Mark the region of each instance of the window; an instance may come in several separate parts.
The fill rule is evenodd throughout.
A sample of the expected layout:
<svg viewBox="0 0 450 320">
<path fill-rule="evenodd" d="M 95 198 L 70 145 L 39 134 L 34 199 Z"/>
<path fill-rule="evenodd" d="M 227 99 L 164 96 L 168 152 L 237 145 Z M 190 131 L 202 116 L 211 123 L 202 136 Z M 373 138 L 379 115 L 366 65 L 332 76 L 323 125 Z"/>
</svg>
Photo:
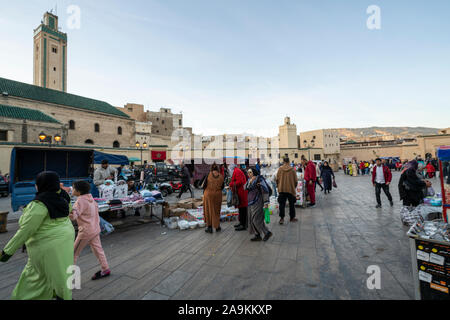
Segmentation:
<svg viewBox="0 0 450 320">
<path fill-rule="evenodd" d="M 54 67 L 53 70 L 56 71 L 56 67 Z"/>
<path fill-rule="evenodd" d="M 298 158 L 298 153 L 295 153 L 295 158 Z"/>
<path fill-rule="evenodd" d="M 88 138 L 85 142 L 85 144 L 88 144 L 93 145 L 94 144 L 93 140 L 89 139 Z"/>
<path fill-rule="evenodd" d="M 122 135 L 122 128 L 120 127 L 118 127 L 118 135 Z"/>
<path fill-rule="evenodd" d="M 316 136 L 313 136 L 313 140 L 317 139 L 316 138 Z"/>
<path fill-rule="evenodd" d="M 165 121 L 163 119 L 161 123 L 164 124 L 165 124 Z"/>
<path fill-rule="evenodd" d="M 118 141 L 114 141 L 113 144 L 113 148 L 120 148 L 120 143 Z"/>
<path fill-rule="evenodd" d="M 74 120 L 70 120 L 69 123 L 69 129 L 71 130 L 75 130 L 75 121 Z"/>
<path fill-rule="evenodd" d="M 156 118 L 156 121 L 159 121 L 159 118 Z"/>
<path fill-rule="evenodd" d="M 0 141 L 8 141 L 8 131 L 4 130 L 0 130 Z"/>
<path fill-rule="evenodd" d="M 100 126 L 97 122 L 94 127 L 95 131 L 96 132 L 100 132 Z"/>
<path fill-rule="evenodd" d="M 57 52 L 57 48 L 56 47 L 52 47 L 52 52 L 56 54 Z"/>
<path fill-rule="evenodd" d="M 319 154 L 314 154 L 314 160 L 319 160 L 320 162 L 321 158 L 321 155 Z"/>
<path fill-rule="evenodd" d="M 180 118 L 179 122 L 179 126 L 182 126 L 182 120 Z"/>
</svg>

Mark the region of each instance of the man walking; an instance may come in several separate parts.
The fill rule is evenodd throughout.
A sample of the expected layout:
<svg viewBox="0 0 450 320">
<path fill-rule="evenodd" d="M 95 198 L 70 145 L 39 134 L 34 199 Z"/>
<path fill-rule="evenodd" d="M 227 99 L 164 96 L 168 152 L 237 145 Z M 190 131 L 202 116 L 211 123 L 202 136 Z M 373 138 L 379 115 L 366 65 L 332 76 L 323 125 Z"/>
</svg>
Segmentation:
<svg viewBox="0 0 450 320">
<path fill-rule="evenodd" d="M 315 165 L 312 161 L 308 161 L 303 155 L 301 159 L 303 165 L 305 169 L 304 178 L 306 182 L 307 191 L 310 198 L 310 202 L 307 206 L 311 207 L 315 206 L 315 183 L 317 178 L 316 175 L 316 170 Z"/>
<path fill-rule="evenodd" d="M 390 170 L 387 166 L 383 164 L 380 158 L 376 158 L 376 164 L 373 169 L 372 176 L 372 182 L 375 188 L 377 204 L 376 208 L 382 208 L 380 195 L 382 188 L 389 201 L 391 206 L 394 206 L 393 202 L 392 197 L 389 190 L 389 186 L 392 180 L 392 174 Z"/>
<path fill-rule="evenodd" d="M 177 198 L 180 199 L 182 194 L 187 191 L 190 191 L 191 195 L 191 198 L 194 198 L 193 191 L 191 187 L 191 178 L 192 180 L 191 174 L 189 168 L 185 165 L 184 161 L 181 165 L 182 171 L 182 186 L 180 192 L 180 193 Z"/>
<path fill-rule="evenodd" d="M 295 216 L 296 214 L 295 210 L 296 192 L 295 190 L 298 182 L 297 175 L 294 168 L 289 165 L 289 158 L 285 157 L 283 161 L 283 164 L 278 170 L 276 178 L 277 187 L 279 194 L 278 198 L 279 206 L 280 224 L 284 224 L 285 210 L 286 200 L 290 201 L 289 202 L 289 208 L 290 222 L 296 222 L 298 221 Z"/>
</svg>

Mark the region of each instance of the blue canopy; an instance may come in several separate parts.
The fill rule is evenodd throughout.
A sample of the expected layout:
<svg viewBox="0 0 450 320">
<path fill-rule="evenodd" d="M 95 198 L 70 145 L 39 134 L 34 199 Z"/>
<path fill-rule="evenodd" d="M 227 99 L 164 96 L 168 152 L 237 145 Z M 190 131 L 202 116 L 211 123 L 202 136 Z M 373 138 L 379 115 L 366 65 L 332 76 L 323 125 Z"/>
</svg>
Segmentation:
<svg viewBox="0 0 450 320">
<path fill-rule="evenodd" d="M 129 160 L 127 156 L 120 155 L 108 154 L 96 151 L 94 151 L 94 163 L 97 164 L 101 164 L 102 160 L 108 160 L 109 164 L 118 165 L 127 165 L 129 164 Z"/>
<path fill-rule="evenodd" d="M 450 146 L 442 146 L 438 148 L 437 153 L 437 157 L 442 161 L 450 161 Z"/>
</svg>

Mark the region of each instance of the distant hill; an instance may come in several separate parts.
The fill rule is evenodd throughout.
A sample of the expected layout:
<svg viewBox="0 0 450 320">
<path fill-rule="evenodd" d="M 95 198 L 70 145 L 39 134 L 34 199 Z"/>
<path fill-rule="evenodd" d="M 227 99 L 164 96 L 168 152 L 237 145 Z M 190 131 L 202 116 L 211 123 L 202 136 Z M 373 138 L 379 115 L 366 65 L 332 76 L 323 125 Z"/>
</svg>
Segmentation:
<svg viewBox="0 0 450 320">
<path fill-rule="evenodd" d="M 399 136 L 404 138 L 411 137 L 415 137 L 419 135 L 430 135 L 437 134 L 440 129 L 439 128 L 417 127 L 372 127 L 368 128 L 345 128 L 337 129 L 341 137 L 352 138 L 365 137 L 378 135 L 387 136 Z"/>
</svg>

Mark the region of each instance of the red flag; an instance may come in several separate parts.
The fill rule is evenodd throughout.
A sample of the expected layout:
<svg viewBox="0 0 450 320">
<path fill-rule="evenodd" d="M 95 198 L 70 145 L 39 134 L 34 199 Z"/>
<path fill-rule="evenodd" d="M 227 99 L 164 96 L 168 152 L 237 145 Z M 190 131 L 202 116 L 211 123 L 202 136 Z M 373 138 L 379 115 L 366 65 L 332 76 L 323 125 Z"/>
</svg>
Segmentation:
<svg viewBox="0 0 450 320">
<path fill-rule="evenodd" d="M 166 151 L 153 151 L 151 152 L 152 160 L 157 161 L 166 160 Z"/>
</svg>

